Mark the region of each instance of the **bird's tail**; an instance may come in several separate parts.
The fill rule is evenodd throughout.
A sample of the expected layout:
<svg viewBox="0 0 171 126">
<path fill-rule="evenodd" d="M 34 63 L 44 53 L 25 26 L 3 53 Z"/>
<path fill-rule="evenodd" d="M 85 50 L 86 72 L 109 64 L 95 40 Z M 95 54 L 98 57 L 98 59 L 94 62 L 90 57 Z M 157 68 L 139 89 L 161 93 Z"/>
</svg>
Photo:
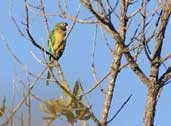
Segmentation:
<svg viewBox="0 0 171 126">
<path fill-rule="evenodd" d="M 46 85 L 48 86 L 49 84 L 49 79 L 51 78 L 53 67 L 49 67 L 47 75 Z"/>
</svg>

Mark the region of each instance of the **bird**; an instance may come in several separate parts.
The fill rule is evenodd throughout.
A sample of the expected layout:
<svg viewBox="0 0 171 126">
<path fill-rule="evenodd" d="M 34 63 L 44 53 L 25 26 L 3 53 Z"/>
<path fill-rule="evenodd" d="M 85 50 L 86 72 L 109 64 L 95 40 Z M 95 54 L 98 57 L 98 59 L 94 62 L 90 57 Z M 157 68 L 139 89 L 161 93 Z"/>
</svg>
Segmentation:
<svg viewBox="0 0 171 126">
<path fill-rule="evenodd" d="M 57 60 L 58 61 L 62 55 L 64 51 L 66 44 L 66 32 L 68 29 L 68 24 L 65 22 L 59 22 L 57 23 L 56 23 L 53 29 L 50 33 L 49 35 L 48 48 L 48 52 L 49 52 L 56 58 L 54 59 L 50 54 L 49 57 L 49 68 L 48 72 L 47 77 L 46 85 L 49 85 L 49 80 L 51 77 L 51 73 L 53 69 L 53 65 L 52 64 L 54 60 Z"/>
</svg>

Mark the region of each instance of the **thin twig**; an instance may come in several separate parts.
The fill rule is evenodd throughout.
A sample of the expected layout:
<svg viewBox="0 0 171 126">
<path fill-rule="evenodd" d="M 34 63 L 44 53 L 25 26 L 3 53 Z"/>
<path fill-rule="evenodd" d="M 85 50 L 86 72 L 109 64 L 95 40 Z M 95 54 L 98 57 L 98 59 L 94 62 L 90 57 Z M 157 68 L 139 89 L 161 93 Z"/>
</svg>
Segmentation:
<svg viewBox="0 0 171 126">
<path fill-rule="evenodd" d="M 81 2 L 78 7 L 77 12 L 75 16 L 72 21 L 72 24 L 69 30 L 69 31 L 66 36 L 65 39 L 67 39 L 70 34 L 76 23 L 76 20 L 79 15 L 81 7 Z"/>
<path fill-rule="evenodd" d="M 97 83 L 97 78 L 95 66 L 95 54 L 96 44 L 97 30 L 98 25 L 96 23 L 94 34 L 93 44 L 92 55 L 92 65 L 91 65 L 93 77 L 96 83 Z"/>
<path fill-rule="evenodd" d="M 109 72 L 103 76 L 97 83 L 92 86 L 93 87 L 89 89 L 79 96 L 84 96 L 90 93 L 91 92 L 103 82 L 110 74 L 110 72 Z"/>
<path fill-rule="evenodd" d="M 49 38 L 50 30 L 49 32 L 48 22 L 47 18 L 45 14 L 45 9 L 43 3 L 43 1 L 41 0 L 39 0 L 40 5 L 40 9 L 42 13 L 41 13 L 43 18 L 43 22 L 47 33 L 48 34 L 48 38 Z"/>
<path fill-rule="evenodd" d="M 97 23 L 95 28 L 94 35 L 93 43 L 92 56 L 92 66 L 91 64 L 92 68 L 91 66 L 92 70 L 93 77 L 96 83 L 98 82 L 97 77 L 97 75 L 95 67 L 95 52 L 96 44 L 97 30 L 98 26 Z M 99 84 L 99 88 L 101 92 L 102 91 L 104 94 L 104 91 L 102 87 L 101 88 Z"/>
<path fill-rule="evenodd" d="M 19 26 L 13 14 L 13 0 L 10 1 L 9 14 L 10 16 L 18 31 L 20 35 L 28 40 L 30 39 L 24 34 L 24 33 Z"/>
<path fill-rule="evenodd" d="M 53 58 L 55 59 L 56 57 L 52 54 L 49 52 L 44 48 L 36 42 L 36 41 L 33 37 L 30 31 L 29 20 L 29 15 L 27 2 L 29 1 L 25 0 L 25 16 L 26 26 L 26 30 L 27 34 L 30 39 L 30 42 L 39 49 L 49 55 Z"/>
<path fill-rule="evenodd" d="M 13 110 L 9 116 L 8 116 L 4 122 L 0 124 L 2 126 L 6 125 L 11 119 L 20 108 L 21 108 L 25 101 L 27 99 L 29 95 L 28 91 L 33 89 L 33 87 L 38 83 L 36 82 L 40 79 L 38 78 L 41 77 L 46 70 L 48 68 L 45 67 L 38 75 L 39 77 L 34 80 L 28 89 L 26 94 L 25 97 L 22 98 L 17 105 Z"/>
<path fill-rule="evenodd" d="M 121 106 L 113 116 L 108 122 L 107 120 L 107 124 L 108 124 L 116 118 L 118 114 L 119 114 L 126 104 L 128 103 L 132 96 L 132 93 Z"/>
<path fill-rule="evenodd" d="M 100 26 L 101 33 L 105 44 L 111 53 L 113 53 L 113 49 L 111 48 L 107 39 L 104 32 L 103 28 Z"/>
</svg>

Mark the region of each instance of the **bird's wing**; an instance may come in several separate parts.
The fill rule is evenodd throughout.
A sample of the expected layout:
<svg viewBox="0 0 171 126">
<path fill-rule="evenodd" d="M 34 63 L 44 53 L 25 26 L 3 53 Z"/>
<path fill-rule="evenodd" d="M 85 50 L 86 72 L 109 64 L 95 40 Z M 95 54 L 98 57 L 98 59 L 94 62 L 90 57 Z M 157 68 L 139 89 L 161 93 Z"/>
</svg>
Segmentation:
<svg viewBox="0 0 171 126">
<path fill-rule="evenodd" d="M 50 33 L 50 37 L 51 45 L 49 41 L 48 50 L 49 52 L 54 53 L 54 54 L 57 58 L 57 60 L 59 56 L 60 57 L 63 52 L 63 51 L 65 47 L 66 40 L 64 40 L 66 33 L 64 31 L 60 30 L 55 30 L 54 32 L 54 30 Z M 49 57 L 49 61 L 51 61 L 51 57 Z M 52 52 L 52 47 L 53 49 L 54 52 Z"/>
<path fill-rule="evenodd" d="M 48 41 L 48 50 L 51 54 L 52 53 L 52 49 L 55 42 L 55 34 L 54 29 L 50 34 L 50 38 L 49 36 L 50 41 Z M 49 56 L 49 61 L 51 61 L 51 56 Z"/>
<path fill-rule="evenodd" d="M 51 46 L 52 48 L 55 42 L 55 32 L 53 30 L 50 34 L 50 42 L 48 42 L 48 51 L 51 52 L 52 50 Z"/>
</svg>

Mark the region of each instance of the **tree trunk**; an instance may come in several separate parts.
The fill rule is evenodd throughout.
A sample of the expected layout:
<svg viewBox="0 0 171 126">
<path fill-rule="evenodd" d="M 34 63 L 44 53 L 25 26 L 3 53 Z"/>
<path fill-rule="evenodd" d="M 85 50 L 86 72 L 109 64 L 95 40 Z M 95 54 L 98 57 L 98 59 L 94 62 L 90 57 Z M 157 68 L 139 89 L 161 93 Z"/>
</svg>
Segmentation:
<svg viewBox="0 0 171 126">
<path fill-rule="evenodd" d="M 145 111 L 144 120 L 144 126 L 154 126 L 154 125 L 153 122 L 154 124 L 155 111 L 157 100 L 158 89 L 157 91 L 156 88 L 148 88 L 147 96 L 146 103 Z"/>
</svg>

